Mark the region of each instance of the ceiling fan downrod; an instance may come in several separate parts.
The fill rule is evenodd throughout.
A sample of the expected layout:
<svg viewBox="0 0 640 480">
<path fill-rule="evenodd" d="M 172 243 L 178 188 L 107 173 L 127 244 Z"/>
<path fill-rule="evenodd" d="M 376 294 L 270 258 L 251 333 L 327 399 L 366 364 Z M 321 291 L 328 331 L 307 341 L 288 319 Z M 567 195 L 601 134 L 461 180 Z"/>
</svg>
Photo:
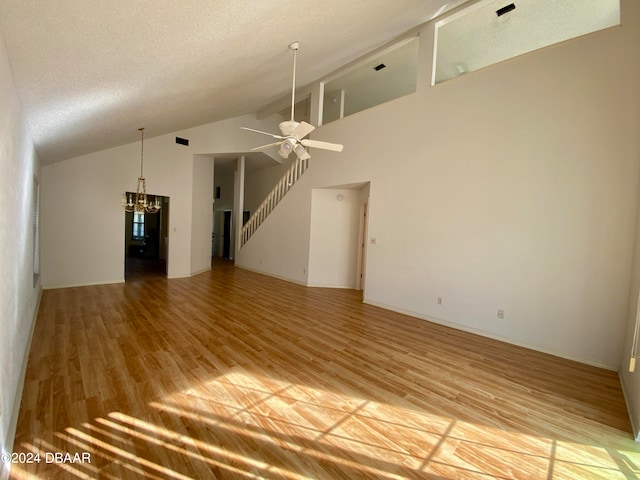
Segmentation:
<svg viewBox="0 0 640 480">
<path fill-rule="evenodd" d="M 291 122 L 294 122 L 295 97 L 296 74 L 297 52 L 301 43 L 297 41 L 290 43 L 289 48 L 294 51 L 293 68 L 292 92 L 291 113 Z"/>
</svg>

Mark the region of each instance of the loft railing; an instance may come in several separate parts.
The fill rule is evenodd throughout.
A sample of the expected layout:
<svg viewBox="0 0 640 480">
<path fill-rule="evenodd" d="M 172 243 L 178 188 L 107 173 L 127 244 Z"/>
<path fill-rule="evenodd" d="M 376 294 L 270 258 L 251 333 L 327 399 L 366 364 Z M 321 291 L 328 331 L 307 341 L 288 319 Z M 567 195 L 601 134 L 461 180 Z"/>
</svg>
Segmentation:
<svg viewBox="0 0 640 480">
<path fill-rule="evenodd" d="M 300 158 L 296 158 L 287 171 L 261 204 L 250 217 L 241 229 L 240 242 L 240 247 L 244 246 L 249 239 L 282 199 L 290 189 L 308 168 L 308 159 L 301 160 Z"/>
</svg>

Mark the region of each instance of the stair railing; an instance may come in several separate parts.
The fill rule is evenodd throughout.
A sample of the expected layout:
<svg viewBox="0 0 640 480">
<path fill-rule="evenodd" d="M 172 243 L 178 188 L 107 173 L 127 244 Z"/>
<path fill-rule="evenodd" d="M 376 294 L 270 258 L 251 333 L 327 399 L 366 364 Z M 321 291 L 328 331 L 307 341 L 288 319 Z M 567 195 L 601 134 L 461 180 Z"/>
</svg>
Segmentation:
<svg viewBox="0 0 640 480">
<path fill-rule="evenodd" d="M 240 247 L 244 246 L 245 244 L 267 217 L 271 213 L 286 194 L 308 168 L 308 159 L 301 160 L 300 157 L 296 159 L 260 205 L 254 212 L 243 226 L 241 230 L 240 241 Z"/>
</svg>

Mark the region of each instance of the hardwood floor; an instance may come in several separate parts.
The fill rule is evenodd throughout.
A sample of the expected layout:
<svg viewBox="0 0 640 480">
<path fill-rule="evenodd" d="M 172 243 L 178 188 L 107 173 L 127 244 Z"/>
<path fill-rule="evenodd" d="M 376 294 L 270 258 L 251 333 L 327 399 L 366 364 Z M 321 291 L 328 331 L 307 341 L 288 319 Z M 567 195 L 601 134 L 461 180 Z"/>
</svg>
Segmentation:
<svg viewBox="0 0 640 480">
<path fill-rule="evenodd" d="M 138 281 L 145 281 L 153 279 L 152 277 L 167 278 L 167 271 L 166 260 L 162 259 L 127 256 L 125 260 L 125 282 Z"/>
<path fill-rule="evenodd" d="M 214 478 L 354 479 L 393 478 L 474 479 L 616 479 L 640 477 L 640 448 L 634 441 L 617 374 L 480 337 L 362 304 L 359 291 L 306 288 L 217 263 L 212 271 L 191 278 L 170 280 L 157 277 L 143 282 L 44 291 L 34 335 L 15 441 L 15 452 L 40 452 L 41 463 L 12 465 L 11 478 L 203 479 Z M 57 460 L 80 460 L 75 463 L 46 463 L 57 458 L 51 452 L 58 452 Z M 80 461 L 89 454 L 91 463 Z"/>
</svg>

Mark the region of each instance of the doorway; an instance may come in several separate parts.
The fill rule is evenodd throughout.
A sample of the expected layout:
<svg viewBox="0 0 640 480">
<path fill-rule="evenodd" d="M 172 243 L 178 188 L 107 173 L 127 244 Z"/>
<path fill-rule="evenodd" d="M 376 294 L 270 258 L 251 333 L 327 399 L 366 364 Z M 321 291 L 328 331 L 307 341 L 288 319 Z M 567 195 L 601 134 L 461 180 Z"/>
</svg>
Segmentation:
<svg viewBox="0 0 640 480">
<path fill-rule="evenodd" d="M 231 237 L 232 215 L 232 211 L 226 210 L 223 215 L 223 231 L 222 235 L 223 245 L 223 258 L 231 258 Z"/>
<path fill-rule="evenodd" d="M 214 212 L 214 230 L 212 236 L 212 256 L 229 259 L 233 259 L 234 247 L 234 235 L 232 234 L 233 222 L 233 210 L 219 210 Z M 250 218 L 250 211 L 243 211 L 243 225 Z"/>
<path fill-rule="evenodd" d="M 369 182 L 311 189 L 311 219 L 307 284 L 311 286 L 364 290 L 365 281 L 367 223 L 369 188 Z"/>
<path fill-rule="evenodd" d="M 140 281 L 167 277 L 168 249 L 168 235 L 169 197 L 147 195 L 154 202 L 157 197 L 163 207 L 156 214 L 131 212 L 125 212 L 125 259 L 124 263 L 125 271 L 125 282 Z"/>
</svg>

